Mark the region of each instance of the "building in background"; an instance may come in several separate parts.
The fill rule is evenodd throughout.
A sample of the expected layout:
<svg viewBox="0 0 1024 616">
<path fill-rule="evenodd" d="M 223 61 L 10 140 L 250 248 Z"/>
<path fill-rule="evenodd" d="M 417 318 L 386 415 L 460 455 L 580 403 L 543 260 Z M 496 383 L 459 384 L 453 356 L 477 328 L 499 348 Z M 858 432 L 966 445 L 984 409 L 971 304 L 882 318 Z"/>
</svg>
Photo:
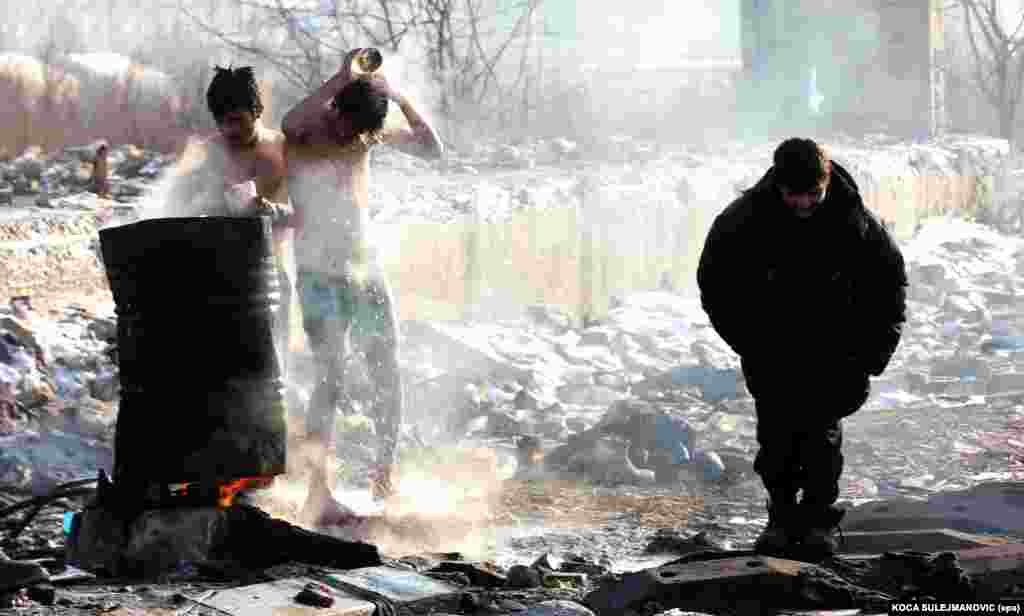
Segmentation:
<svg viewBox="0 0 1024 616">
<path fill-rule="evenodd" d="M 693 0 L 678 3 L 661 0 L 544 0 L 528 25 L 529 34 L 515 44 L 530 46 L 526 64 L 533 69 L 526 80 L 516 82 L 515 95 L 530 100 L 528 126 L 548 117 L 556 128 L 579 119 L 580 132 L 595 124 L 580 118 L 589 115 L 610 130 L 648 129 L 662 135 L 666 128 L 697 131 L 729 124 L 742 135 L 758 136 L 820 128 L 859 132 L 883 132 L 917 138 L 944 132 L 952 116 L 961 130 L 984 130 L 983 121 L 991 113 L 980 98 L 946 69 L 946 21 L 956 13 L 939 0 Z M 193 16 L 225 32 L 248 32 L 268 41 L 276 34 L 253 25 L 254 4 L 239 0 L 176 0 L 133 2 L 126 0 L 53 0 L 31 6 L 7 1 L 0 11 L 0 51 L 39 56 L 45 40 L 55 40 L 57 53 L 114 52 L 157 67 L 182 81 L 189 92 L 201 92 L 210 64 L 243 61 L 237 51 L 223 51 L 220 40 L 196 27 Z M 523 4 L 522 0 L 494 0 L 488 6 L 486 33 L 495 35 L 494 45 L 517 25 Z M 303 27 L 314 31 L 328 23 L 335 3 L 328 0 L 304 0 L 310 9 L 301 14 Z M 505 59 L 511 75 L 520 69 L 522 54 L 510 50 Z M 701 118 L 703 126 L 683 127 L 680 115 Z M 947 71 L 952 89 L 947 113 Z M 255 62 L 269 76 L 272 68 Z"/>
<path fill-rule="evenodd" d="M 616 133 L 687 139 L 712 134 L 714 128 L 732 124 L 731 105 L 733 80 L 740 67 L 739 0 L 690 0 L 686 2 L 667 2 L 663 0 L 560 0 L 539 5 L 535 63 L 543 68 L 536 83 L 540 86 L 539 120 L 558 119 L 550 124 L 572 136 L 585 138 Z M 510 10 L 505 26 L 508 32 L 514 25 L 515 17 Z M 701 116 L 701 125 L 683 120 Z"/>
<path fill-rule="evenodd" d="M 945 94 L 944 21 L 946 8 L 941 0 L 902 0 L 898 3 L 879 0 L 741 0 L 742 55 L 744 67 L 741 99 L 746 116 L 767 123 L 778 121 L 782 130 L 809 126 L 861 131 L 879 131 L 916 138 L 939 134 L 946 129 Z"/>
</svg>

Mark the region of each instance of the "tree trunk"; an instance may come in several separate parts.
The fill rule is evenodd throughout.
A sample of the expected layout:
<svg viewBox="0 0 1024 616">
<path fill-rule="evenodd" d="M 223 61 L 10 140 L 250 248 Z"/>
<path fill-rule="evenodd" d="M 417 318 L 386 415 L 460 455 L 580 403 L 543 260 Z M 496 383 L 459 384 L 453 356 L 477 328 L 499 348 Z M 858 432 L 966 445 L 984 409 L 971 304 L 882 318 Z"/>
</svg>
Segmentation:
<svg viewBox="0 0 1024 616">
<path fill-rule="evenodd" d="M 446 37 L 446 20 L 444 14 L 439 14 L 437 17 L 436 51 L 437 55 L 437 77 L 441 86 L 441 96 L 440 105 L 442 113 L 446 116 L 450 113 L 450 104 L 448 90 L 448 82 L 446 73 L 448 68 L 447 57 L 447 49 L 448 41 Z"/>
<path fill-rule="evenodd" d="M 107 49 L 114 49 L 114 29 L 116 8 L 115 5 L 115 0 L 108 0 L 107 5 L 107 22 L 106 26 L 107 42 Z"/>
<path fill-rule="evenodd" d="M 1015 106 L 1011 103 L 1005 103 L 1000 106 L 999 113 L 999 136 L 1009 141 L 1011 148 L 1016 149 L 1015 128 Z"/>
</svg>

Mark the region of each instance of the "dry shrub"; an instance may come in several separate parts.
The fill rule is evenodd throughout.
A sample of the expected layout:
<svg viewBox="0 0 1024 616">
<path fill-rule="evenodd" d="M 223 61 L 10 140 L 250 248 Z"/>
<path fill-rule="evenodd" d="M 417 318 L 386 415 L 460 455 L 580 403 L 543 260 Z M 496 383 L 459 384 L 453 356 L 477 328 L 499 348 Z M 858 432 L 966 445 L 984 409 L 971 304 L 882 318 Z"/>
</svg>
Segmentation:
<svg viewBox="0 0 1024 616">
<path fill-rule="evenodd" d="M 160 92 L 142 84 L 145 77 L 140 69 L 130 69 L 126 76 L 114 78 L 97 75 L 84 75 L 77 77 L 58 65 L 46 65 L 28 56 L 0 55 L 0 151 L 17 157 L 29 145 L 40 145 L 49 153 L 70 145 L 78 145 L 104 138 L 113 144 L 134 143 L 146 148 L 163 152 L 173 152 L 185 143 L 189 132 L 183 121 L 185 114 L 195 112 L 173 91 Z"/>
</svg>

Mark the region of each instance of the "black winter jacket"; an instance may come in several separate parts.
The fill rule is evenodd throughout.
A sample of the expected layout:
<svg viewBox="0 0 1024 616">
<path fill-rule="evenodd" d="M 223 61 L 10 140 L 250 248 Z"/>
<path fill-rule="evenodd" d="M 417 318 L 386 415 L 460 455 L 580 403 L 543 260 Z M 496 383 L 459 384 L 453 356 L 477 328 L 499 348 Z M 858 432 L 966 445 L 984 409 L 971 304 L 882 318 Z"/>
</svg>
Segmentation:
<svg viewBox="0 0 1024 616">
<path fill-rule="evenodd" d="M 839 381 L 844 389 L 867 389 L 867 375 L 881 375 L 899 343 L 905 318 L 906 275 L 903 257 L 890 235 L 864 205 L 854 179 L 840 164 L 834 162 L 831 182 L 820 210 L 808 219 L 799 219 L 786 210 L 773 178 L 773 169 L 716 217 L 706 238 L 697 274 L 703 307 L 719 335 L 739 354 L 753 395 L 777 390 L 776 385 L 788 388 L 812 380 L 820 383 L 824 391 L 834 390 Z"/>
</svg>

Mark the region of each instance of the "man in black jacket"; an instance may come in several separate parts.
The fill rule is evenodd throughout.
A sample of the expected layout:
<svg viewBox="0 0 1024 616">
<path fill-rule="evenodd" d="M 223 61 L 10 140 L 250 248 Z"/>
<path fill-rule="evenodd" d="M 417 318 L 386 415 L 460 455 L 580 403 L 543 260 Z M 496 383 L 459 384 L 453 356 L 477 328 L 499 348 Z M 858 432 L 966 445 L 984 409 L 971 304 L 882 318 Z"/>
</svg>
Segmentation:
<svg viewBox="0 0 1024 616">
<path fill-rule="evenodd" d="M 843 463 L 841 419 L 860 409 L 869 394 L 869 375 L 881 375 L 900 341 L 905 314 L 906 274 L 902 255 L 890 235 L 864 205 L 853 177 L 811 139 L 785 140 L 774 152 L 773 165 L 759 182 L 717 215 L 707 236 L 697 274 L 703 306 L 717 332 L 740 357 L 747 385 L 756 402 L 758 451 L 754 465 L 769 494 L 769 524 L 754 546 L 759 553 L 785 553 L 800 543 L 804 554 L 825 557 L 836 551 L 834 532 L 844 512 L 835 506 Z"/>
</svg>

